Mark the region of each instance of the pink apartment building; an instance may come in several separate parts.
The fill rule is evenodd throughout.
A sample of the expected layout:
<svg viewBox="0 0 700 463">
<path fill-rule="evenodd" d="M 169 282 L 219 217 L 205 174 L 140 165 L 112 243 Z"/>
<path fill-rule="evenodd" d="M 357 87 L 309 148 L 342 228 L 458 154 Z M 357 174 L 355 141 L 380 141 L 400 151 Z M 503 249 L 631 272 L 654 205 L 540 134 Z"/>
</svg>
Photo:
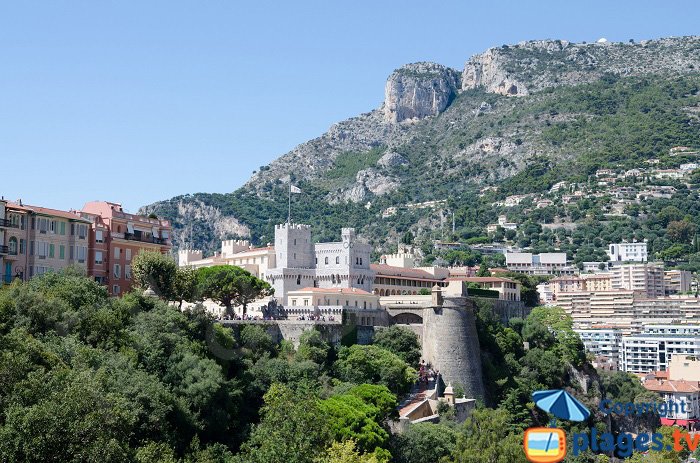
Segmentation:
<svg viewBox="0 0 700 463">
<path fill-rule="evenodd" d="M 90 247 L 88 265 L 88 274 L 107 286 L 110 293 L 115 296 L 121 295 L 131 289 L 131 261 L 142 250 L 158 251 L 164 254 L 169 253 L 171 248 L 171 226 L 169 221 L 124 212 L 120 204 L 103 201 L 93 201 L 85 204 L 80 215 L 92 223 L 90 234 Z"/>
</svg>

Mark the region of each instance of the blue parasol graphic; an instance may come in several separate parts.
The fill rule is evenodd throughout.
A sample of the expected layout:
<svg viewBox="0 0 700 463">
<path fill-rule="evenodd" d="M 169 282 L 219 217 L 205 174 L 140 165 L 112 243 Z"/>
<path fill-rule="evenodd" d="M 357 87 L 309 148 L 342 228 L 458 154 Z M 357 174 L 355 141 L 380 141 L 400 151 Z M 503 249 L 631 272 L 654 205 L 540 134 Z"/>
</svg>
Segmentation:
<svg viewBox="0 0 700 463">
<path fill-rule="evenodd" d="M 580 402 L 564 390 L 547 390 L 534 392 L 532 396 L 537 406 L 543 410 L 552 414 L 561 419 L 572 421 L 584 421 L 589 417 L 590 411 Z"/>
</svg>

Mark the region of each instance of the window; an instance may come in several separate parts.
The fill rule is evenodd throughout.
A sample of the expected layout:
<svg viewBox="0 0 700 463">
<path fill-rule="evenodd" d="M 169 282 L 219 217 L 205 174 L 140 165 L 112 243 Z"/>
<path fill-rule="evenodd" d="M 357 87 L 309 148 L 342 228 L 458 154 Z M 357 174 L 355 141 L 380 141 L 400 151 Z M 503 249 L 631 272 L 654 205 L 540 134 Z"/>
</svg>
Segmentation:
<svg viewBox="0 0 700 463">
<path fill-rule="evenodd" d="M 30 244 L 30 254 L 32 257 L 35 253 L 35 241 L 31 241 Z"/>
<path fill-rule="evenodd" d="M 79 239 L 85 239 L 87 235 L 87 225 L 82 224 L 78 224 L 77 227 L 78 235 Z"/>
<path fill-rule="evenodd" d="M 59 245 L 59 258 L 61 259 L 65 259 L 65 246 L 63 245 Z"/>
<path fill-rule="evenodd" d="M 308 306 L 309 299 L 308 301 L 308 299 L 304 299 L 304 306 Z"/>
<path fill-rule="evenodd" d="M 60 233 L 61 235 L 65 235 L 66 233 L 66 229 L 65 224 L 66 226 L 65 222 L 61 222 L 60 225 Z"/>
<path fill-rule="evenodd" d="M 336 265 L 340 264 L 340 257 L 338 256 L 337 255 L 335 261 Z"/>
<path fill-rule="evenodd" d="M 103 243 L 104 238 L 103 237 L 103 231 L 101 230 L 96 230 L 95 233 L 95 241 L 98 243 Z"/>
<path fill-rule="evenodd" d="M 83 263 L 86 261 L 87 255 L 87 247 L 83 246 L 76 246 L 76 257 L 79 263 Z"/>
<path fill-rule="evenodd" d="M 21 254 L 25 254 L 26 250 L 26 242 L 24 239 L 20 239 L 19 242 L 19 253 Z"/>
<path fill-rule="evenodd" d="M 130 261 L 132 257 L 132 250 L 128 248 L 126 249 L 125 250 L 125 257 L 127 261 Z"/>
<path fill-rule="evenodd" d="M 329 262 L 329 261 L 328 257 L 325 257 L 325 260 L 324 262 L 327 266 Z"/>
<path fill-rule="evenodd" d="M 75 225 L 76 225 L 75 223 L 71 223 L 70 231 L 70 235 L 72 236 L 76 234 L 75 231 Z"/>
<path fill-rule="evenodd" d="M 49 258 L 54 258 L 55 252 L 55 245 L 53 244 L 49 244 Z"/>
<path fill-rule="evenodd" d="M 114 247 L 114 258 L 116 259 L 120 259 L 121 255 L 120 248 L 118 247 Z"/>
<path fill-rule="evenodd" d="M 131 266 L 129 265 L 125 265 L 124 274 L 126 279 L 131 279 Z"/>
<path fill-rule="evenodd" d="M 103 253 L 100 251 L 95 251 L 95 264 L 102 264 L 103 262 Z"/>
<path fill-rule="evenodd" d="M 294 306 L 298 305 L 297 304 L 297 300 L 296 299 L 292 299 L 291 301 L 291 305 Z"/>
<path fill-rule="evenodd" d="M 47 256 L 49 252 L 49 243 L 43 241 L 39 241 L 38 243 L 37 241 L 37 254 L 40 259 L 45 259 Z"/>
<path fill-rule="evenodd" d="M 113 285 L 112 291 L 114 295 L 118 295 L 120 292 L 120 286 L 118 285 Z"/>
<path fill-rule="evenodd" d="M 9 254 L 14 255 L 18 254 L 17 253 L 17 238 L 15 237 L 11 237 L 8 242 L 8 246 Z"/>
<path fill-rule="evenodd" d="M 114 266 L 113 273 L 115 278 L 120 278 L 121 276 L 121 268 L 120 264 L 114 264 Z"/>
<path fill-rule="evenodd" d="M 48 224 L 49 225 L 48 229 L 51 234 L 55 234 L 58 229 L 58 222 L 54 220 L 50 220 Z"/>
</svg>

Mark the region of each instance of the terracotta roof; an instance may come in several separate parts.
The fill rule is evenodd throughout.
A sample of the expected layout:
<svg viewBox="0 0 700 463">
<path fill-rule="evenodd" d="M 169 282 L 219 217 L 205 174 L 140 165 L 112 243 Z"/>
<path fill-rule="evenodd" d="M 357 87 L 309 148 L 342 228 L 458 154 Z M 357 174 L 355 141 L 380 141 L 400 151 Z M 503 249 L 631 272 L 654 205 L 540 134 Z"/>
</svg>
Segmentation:
<svg viewBox="0 0 700 463">
<path fill-rule="evenodd" d="M 373 295 L 373 294 L 358 288 L 323 288 L 311 287 L 307 287 L 299 290 L 289 291 L 292 292 L 307 292 L 329 294 L 344 294 L 367 295 Z"/>
<path fill-rule="evenodd" d="M 683 380 L 662 380 L 657 379 L 653 380 L 648 380 L 643 383 L 644 387 L 648 390 L 656 392 L 674 392 L 687 393 L 700 392 L 700 384 L 696 381 L 691 382 Z"/>
<path fill-rule="evenodd" d="M 384 264 L 370 264 L 371 269 L 376 272 L 376 276 L 387 276 L 403 278 L 423 279 L 435 281 L 442 281 L 442 279 L 436 277 L 430 273 L 424 270 L 409 268 L 397 267 Z"/>
<path fill-rule="evenodd" d="M 507 278 L 499 277 L 453 277 L 448 279 L 451 281 L 462 281 L 479 283 L 496 282 L 507 282 L 516 283 L 516 281 Z"/>
<path fill-rule="evenodd" d="M 85 222 L 90 223 L 90 221 L 81 217 L 81 216 L 76 213 L 72 212 L 37 206 L 30 205 L 26 205 L 19 206 L 19 204 L 10 202 L 8 206 L 15 208 L 33 212 L 40 214 L 59 217 L 65 218 L 71 220 L 81 221 Z"/>
</svg>

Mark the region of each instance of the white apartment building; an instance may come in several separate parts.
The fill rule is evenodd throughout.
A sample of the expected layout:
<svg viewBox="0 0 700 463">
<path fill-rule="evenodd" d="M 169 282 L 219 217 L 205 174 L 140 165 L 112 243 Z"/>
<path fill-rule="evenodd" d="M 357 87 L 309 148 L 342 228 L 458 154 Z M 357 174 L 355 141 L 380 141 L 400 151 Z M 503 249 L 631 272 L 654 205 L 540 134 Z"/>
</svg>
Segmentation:
<svg viewBox="0 0 700 463">
<path fill-rule="evenodd" d="M 663 264 L 647 263 L 638 263 L 636 264 L 622 264 L 613 266 L 610 272 L 612 287 L 615 290 L 630 290 L 641 296 L 650 297 L 662 297 L 665 295 L 664 280 L 664 269 Z"/>
<path fill-rule="evenodd" d="M 622 337 L 621 366 L 623 371 L 634 373 L 648 373 L 656 371 L 667 371 L 670 359 L 673 355 L 700 356 L 700 334 L 669 333 L 671 327 L 666 326 L 661 331 L 656 333 L 646 332 L 636 335 Z"/>
<path fill-rule="evenodd" d="M 537 254 L 518 252 L 508 252 L 506 255 L 506 266 L 509 271 L 534 275 L 545 275 L 574 274 L 576 269 L 566 264 L 567 260 L 566 253 L 547 253 Z"/>
<path fill-rule="evenodd" d="M 647 242 L 638 242 L 628 243 L 624 242 L 622 243 L 610 244 L 607 252 L 610 262 L 646 262 L 648 258 L 647 249 Z"/>
<path fill-rule="evenodd" d="M 553 289 L 551 285 L 547 283 L 541 283 L 537 285 L 537 289 L 539 296 L 539 300 L 540 304 L 547 306 L 554 305 L 554 293 Z"/>
<path fill-rule="evenodd" d="M 574 330 L 580 337 L 587 351 L 598 357 L 602 356 L 608 358 L 612 364 L 619 368 L 620 356 L 620 351 L 622 343 L 622 330 L 613 328 L 592 328 L 590 329 L 578 329 Z"/>
</svg>

